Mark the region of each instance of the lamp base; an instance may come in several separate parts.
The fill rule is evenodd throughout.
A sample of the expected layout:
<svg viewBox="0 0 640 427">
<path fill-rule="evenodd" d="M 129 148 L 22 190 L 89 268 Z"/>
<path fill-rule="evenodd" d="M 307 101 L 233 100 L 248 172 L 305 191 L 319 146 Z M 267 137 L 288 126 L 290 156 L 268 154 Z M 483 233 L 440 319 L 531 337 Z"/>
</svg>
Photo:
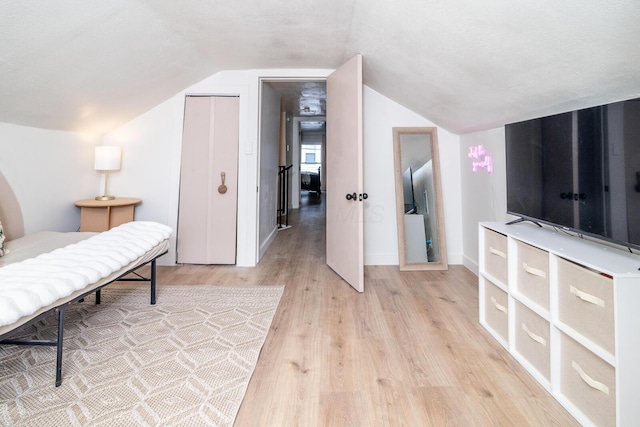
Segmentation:
<svg viewBox="0 0 640 427">
<path fill-rule="evenodd" d="M 104 195 L 102 196 L 97 196 L 96 195 L 95 200 L 102 201 L 114 200 L 115 198 L 115 196 L 109 195 Z"/>
</svg>

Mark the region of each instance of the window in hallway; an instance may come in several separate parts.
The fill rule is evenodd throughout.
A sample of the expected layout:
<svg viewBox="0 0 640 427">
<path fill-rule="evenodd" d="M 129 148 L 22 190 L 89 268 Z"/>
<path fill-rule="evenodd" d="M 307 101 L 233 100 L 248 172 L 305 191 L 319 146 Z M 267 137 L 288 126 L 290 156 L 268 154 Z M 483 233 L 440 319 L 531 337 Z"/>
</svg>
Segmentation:
<svg viewBox="0 0 640 427">
<path fill-rule="evenodd" d="M 301 171 L 306 172 L 317 173 L 318 169 L 321 165 L 322 153 L 322 145 L 318 144 L 305 144 L 301 146 Z"/>
</svg>

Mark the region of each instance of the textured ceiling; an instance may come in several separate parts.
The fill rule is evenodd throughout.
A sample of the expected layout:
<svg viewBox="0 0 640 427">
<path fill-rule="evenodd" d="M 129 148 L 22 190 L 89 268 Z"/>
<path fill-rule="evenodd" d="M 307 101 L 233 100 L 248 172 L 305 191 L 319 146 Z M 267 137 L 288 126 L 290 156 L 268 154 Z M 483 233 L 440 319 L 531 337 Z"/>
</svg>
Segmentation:
<svg viewBox="0 0 640 427">
<path fill-rule="evenodd" d="M 541 0 L 535 1 L 511 0 L 246 0 L 235 2 L 216 0 L 185 1 L 163 0 L 3 0 L 0 4 L 0 121 L 52 129 L 106 132 L 144 112 L 188 86 L 222 70 L 261 68 L 335 68 L 358 52 L 364 55 L 365 84 L 443 127 L 457 133 L 496 127 L 512 121 L 640 96 L 640 3 L 636 0 Z"/>
<path fill-rule="evenodd" d="M 286 81 L 270 82 L 268 81 L 264 83 L 267 84 L 281 97 L 281 105 L 284 110 L 291 113 L 295 116 L 304 117 L 313 117 L 326 116 L 326 81 L 319 82 L 317 81 L 308 81 L 296 82 Z"/>
</svg>

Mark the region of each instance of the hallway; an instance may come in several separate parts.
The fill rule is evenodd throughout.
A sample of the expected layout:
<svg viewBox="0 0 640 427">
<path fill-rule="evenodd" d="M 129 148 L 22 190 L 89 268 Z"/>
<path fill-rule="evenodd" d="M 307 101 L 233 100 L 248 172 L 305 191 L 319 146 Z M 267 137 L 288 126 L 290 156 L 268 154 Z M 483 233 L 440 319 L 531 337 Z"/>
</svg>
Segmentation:
<svg viewBox="0 0 640 427">
<path fill-rule="evenodd" d="M 278 231 L 278 235 L 261 260 L 258 267 L 269 259 L 277 258 L 286 254 L 295 258 L 310 258 L 325 261 L 325 224 L 326 218 L 325 194 L 318 197 L 307 191 L 301 191 L 300 209 L 289 209 L 289 228 Z"/>
</svg>

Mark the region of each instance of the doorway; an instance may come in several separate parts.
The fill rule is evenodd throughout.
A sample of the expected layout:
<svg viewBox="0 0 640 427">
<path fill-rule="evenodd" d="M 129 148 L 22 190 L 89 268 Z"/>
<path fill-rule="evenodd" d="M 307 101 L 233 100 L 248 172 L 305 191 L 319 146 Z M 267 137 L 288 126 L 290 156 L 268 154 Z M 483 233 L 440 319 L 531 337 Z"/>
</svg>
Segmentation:
<svg viewBox="0 0 640 427">
<path fill-rule="evenodd" d="M 331 163 L 331 169 L 324 173 L 326 185 L 326 263 L 359 293 L 364 291 L 363 203 L 367 198 L 363 182 L 363 104 L 362 55 L 357 54 L 324 79 L 324 110 L 297 102 L 296 111 L 302 116 L 314 114 L 321 114 L 327 110 L 327 100 L 333 105 L 326 119 L 328 126 L 326 137 L 328 152 L 325 164 Z M 263 130 L 266 122 L 262 120 L 266 111 L 274 104 L 264 102 L 276 92 L 273 86 L 291 81 L 274 81 L 260 79 L 261 97 L 260 131 L 259 144 L 260 183 L 271 178 L 263 166 L 262 153 L 275 142 L 266 141 Z M 258 234 L 263 235 L 262 222 L 265 215 L 274 217 L 273 228 L 277 233 L 275 221 L 277 207 L 262 203 L 264 187 L 258 189 L 260 202 L 258 208 L 260 225 Z M 260 239 L 259 244 L 261 252 L 268 247 Z M 296 156 L 286 160 L 295 160 L 300 158 Z M 298 191 L 296 187 L 285 191 Z M 286 136 L 279 141 L 286 143 Z M 294 170 L 294 177 L 298 174 L 298 170 Z M 283 98 L 280 97 L 281 111 Z M 301 97 L 306 94 L 301 91 Z M 287 153 L 293 152 L 288 148 Z M 279 116 L 285 118 L 286 114 Z"/>
<path fill-rule="evenodd" d="M 324 187 L 322 178 L 326 160 L 325 152 L 326 106 L 326 79 L 284 79 L 270 78 L 261 80 L 260 111 L 260 178 L 258 252 L 258 262 L 278 230 L 287 229 L 278 227 L 280 208 L 279 201 L 286 199 L 285 211 L 300 209 L 301 192 L 306 194 L 312 187 L 314 196 L 321 197 Z M 282 190 L 277 176 L 269 171 L 287 167 L 287 179 L 286 197 L 281 197 Z M 271 192 L 278 192 L 272 203 L 266 196 Z M 303 180 L 302 171 L 303 162 L 305 170 Z M 304 161 L 301 157 L 304 150 Z M 302 145 L 308 148 L 302 149 Z"/>
<path fill-rule="evenodd" d="M 300 138 L 299 145 L 300 155 L 294 159 L 294 162 L 299 162 L 300 179 L 299 196 L 306 192 L 313 197 L 320 198 L 325 189 L 326 151 L 326 121 L 323 117 L 313 120 L 306 120 L 299 122 L 299 132 Z"/>
</svg>

